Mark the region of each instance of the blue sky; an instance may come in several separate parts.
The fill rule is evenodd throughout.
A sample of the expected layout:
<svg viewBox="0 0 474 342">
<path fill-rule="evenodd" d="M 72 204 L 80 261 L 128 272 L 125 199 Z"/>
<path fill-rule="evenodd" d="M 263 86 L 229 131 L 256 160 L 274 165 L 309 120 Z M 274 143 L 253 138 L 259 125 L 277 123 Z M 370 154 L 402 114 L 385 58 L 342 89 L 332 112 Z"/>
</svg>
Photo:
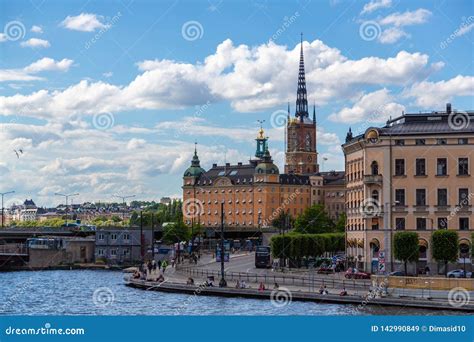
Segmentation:
<svg viewBox="0 0 474 342">
<path fill-rule="evenodd" d="M 245 161 L 254 153 L 257 120 L 265 120 L 264 126 L 270 139 L 270 150 L 277 164 L 283 169 L 283 134 L 281 119 L 289 100 L 293 114 L 296 91 L 300 33 L 303 32 L 309 103 L 316 103 L 318 130 L 317 144 L 324 170 L 343 168 L 343 156 L 340 146 L 349 127 L 358 132 L 405 112 L 441 110 L 449 100 L 459 110 L 473 109 L 474 12 L 472 1 L 408 1 L 386 0 L 351 1 L 159 1 L 4 1 L 0 3 L 0 106 L 0 191 L 16 190 L 9 203 L 31 197 L 41 205 L 54 205 L 62 200 L 53 196 L 54 192 L 80 192 L 79 201 L 111 200 L 113 194 L 136 194 L 139 199 L 158 199 L 162 196 L 180 196 L 181 176 L 188 165 L 196 140 L 203 167 L 207 168 L 213 163 Z M 21 150 L 19 159 L 13 150 Z"/>
</svg>

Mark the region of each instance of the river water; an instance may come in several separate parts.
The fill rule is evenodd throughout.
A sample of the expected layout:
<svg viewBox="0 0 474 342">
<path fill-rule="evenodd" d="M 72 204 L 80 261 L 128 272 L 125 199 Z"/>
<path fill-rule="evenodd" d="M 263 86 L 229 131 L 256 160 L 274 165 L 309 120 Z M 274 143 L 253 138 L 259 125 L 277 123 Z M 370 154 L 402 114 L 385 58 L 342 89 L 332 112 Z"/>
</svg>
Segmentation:
<svg viewBox="0 0 474 342">
<path fill-rule="evenodd" d="M 54 271 L 25 271 L 0 273 L 0 314 L 5 315 L 339 315 L 433 315 L 454 314 L 454 312 L 375 306 L 366 305 L 358 309 L 356 305 L 325 304 L 306 302 L 290 302 L 283 306 L 276 305 L 269 300 L 211 297 L 207 296 L 165 293 L 130 288 L 124 285 L 123 273 L 118 271 L 78 270 Z"/>
</svg>

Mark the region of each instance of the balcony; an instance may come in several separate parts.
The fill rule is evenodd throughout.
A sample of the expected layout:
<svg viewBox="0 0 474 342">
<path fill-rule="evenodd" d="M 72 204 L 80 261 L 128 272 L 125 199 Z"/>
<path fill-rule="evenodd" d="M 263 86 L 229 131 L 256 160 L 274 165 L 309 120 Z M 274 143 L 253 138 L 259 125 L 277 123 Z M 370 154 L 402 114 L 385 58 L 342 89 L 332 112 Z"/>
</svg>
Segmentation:
<svg viewBox="0 0 474 342">
<path fill-rule="evenodd" d="M 363 182 L 364 180 L 364 184 L 370 185 L 368 184 L 374 184 L 381 185 L 382 183 L 383 178 L 382 175 L 364 175 Z"/>
</svg>

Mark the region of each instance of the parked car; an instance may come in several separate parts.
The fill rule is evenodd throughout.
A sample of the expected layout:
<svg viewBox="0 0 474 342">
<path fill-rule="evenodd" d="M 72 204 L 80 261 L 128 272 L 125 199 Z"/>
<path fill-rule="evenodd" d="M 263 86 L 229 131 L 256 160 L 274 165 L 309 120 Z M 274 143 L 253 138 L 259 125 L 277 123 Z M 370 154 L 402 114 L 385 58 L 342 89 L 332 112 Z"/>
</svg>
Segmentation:
<svg viewBox="0 0 474 342">
<path fill-rule="evenodd" d="M 472 276 L 472 272 L 466 272 L 466 274 L 465 274 L 463 269 L 457 269 L 452 271 L 451 271 L 447 273 L 448 278 L 471 278 Z"/>
<path fill-rule="evenodd" d="M 395 271 L 388 274 L 391 276 L 403 276 L 414 277 L 414 275 L 409 273 L 407 274 L 406 275 L 404 271 Z"/>
<path fill-rule="evenodd" d="M 349 268 L 345 273 L 345 278 L 348 279 L 370 279 L 370 273 L 360 271 L 356 269 Z"/>
<path fill-rule="evenodd" d="M 318 275 L 319 274 L 332 274 L 334 273 L 334 269 L 332 267 L 322 266 L 317 270 Z"/>
</svg>

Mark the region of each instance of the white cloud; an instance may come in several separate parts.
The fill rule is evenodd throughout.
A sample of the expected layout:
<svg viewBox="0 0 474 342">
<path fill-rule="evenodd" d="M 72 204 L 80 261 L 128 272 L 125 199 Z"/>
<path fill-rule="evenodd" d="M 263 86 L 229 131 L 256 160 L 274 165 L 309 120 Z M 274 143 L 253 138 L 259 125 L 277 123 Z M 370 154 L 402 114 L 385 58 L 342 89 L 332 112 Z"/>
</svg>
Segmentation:
<svg viewBox="0 0 474 342">
<path fill-rule="evenodd" d="M 408 37 L 411 36 L 399 28 L 397 27 L 392 27 L 382 31 L 378 38 L 378 41 L 384 44 L 391 44 L 396 42 L 400 39 L 404 37 Z"/>
<path fill-rule="evenodd" d="M 382 8 L 388 8 L 392 6 L 392 0 L 371 0 L 371 1 L 365 4 L 362 11 L 361 10 L 361 15 L 364 14 L 368 14 Z"/>
<path fill-rule="evenodd" d="M 109 78 L 113 76 L 113 72 L 106 72 L 101 75 L 107 78 Z"/>
<path fill-rule="evenodd" d="M 142 148 L 146 146 L 146 140 L 143 139 L 133 138 L 129 140 L 127 144 L 127 149 L 130 150 L 134 150 Z"/>
<path fill-rule="evenodd" d="M 56 61 L 53 59 L 45 57 L 21 69 L 0 69 L 0 82 L 11 81 L 31 81 L 42 80 L 42 78 L 32 74 L 35 74 L 46 71 L 60 71 L 64 72 L 68 71 L 70 67 L 73 63 L 73 60 L 67 59 L 63 59 L 60 61 Z"/>
<path fill-rule="evenodd" d="M 444 80 L 436 82 L 425 81 L 414 84 L 404 92 L 403 96 L 410 98 L 415 98 L 416 105 L 425 108 L 443 108 L 444 104 L 451 101 L 455 96 L 472 96 L 474 93 L 474 76 L 465 76 L 459 75 L 448 80 Z"/>
<path fill-rule="evenodd" d="M 37 25 L 33 25 L 30 30 L 31 32 L 41 34 L 43 33 L 43 31 L 42 27 Z"/>
<path fill-rule="evenodd" d="M 284 104 L 287 99 L 294 96 L 299 57 L 299 45 L 291 49 L 271 42 L 252 48 L 246 45 L 235 46 L 229 39 L 218 45 L 215 53 L 208 56 L 204 61 L 193 64 L 168 60 L 143 61 L 136 64 L 143 72 L 127 85 L 123 86 L 102 82 L 92 82 L 84 80 L 61 91 L 41 90 L 31 94 L 0 97 L 0 115 L 14 114 L 20 108 L 28 107 L 28 111 L 22 111 L 23 115 L 66 119 L 70 115 L 92 115 L 98 112 L 115 112 L 142 109 L 174 109 L 222 101 L 229 101 L 234 109 L 240 112 L 248 112 L 259 111 Z M 442 67 L 442 63 L 429 64 L 429 55 L 401 51 L 396 56 L 387 58 L 367 57 L 356 60 L 350 60 L 337 49 L 329 47 L 319 40 L 304 44 L 307 87 L 309 100 L 321 106 L 333 100 L 341 101 L 351 99 L 359 93 L 357 86 L 367 85 L 384 86 L 409 84 L 421 80 Z"/>
<path fill-rule="evenodd" d="M 386 121 L 391 116 L 393 117 L 401 115 L 405 108 L 404 106 L 395 102 L 393 97 L 388 90 L 384 88 L 362 96 L 356 101 L 352 107 L 346 107 L 336 113 L 330 114 L 329 119 L 336 122 L 355 123 L 359 122 L 376 123 L 380 123 Z"/>
<path fill-rule="evenodd" d="M 68 16 L 61 22 L 61 26 L 71 30 L 74 30 L 86 32 L 91 32 L 97 29 L 107 28 L 109 26 L 102 22 L 103 17 L 95 14 L 89 13 L 82 13 L 77 16 Z"/>
<path fill-rule="evenodd" d="M 64 72 L 69 70 L 73 63 L 73 60 L 65 58 L 59 61 L 53 60 L 55 59 L 45 57 L 31 64 L 23 69 L 26 73 L 38 73 L 44 71 L 60 71 Z"/>
<path fill-rule="evenodd" d="M 379 24 L 384 25 L 392 25 L 396 27 L 408 26 L 411 25 L 422 24 L 426 22 L 432 14 L 431 11 L 421 8 L 414 11 L 407 11 L 403 13 L 397 12 L 389 15 L 379 21 Z"/>
<path fill-rule="evenodd" d="M 46 48 L 50 47 L 50 43 L 46 40 L 35 38 L 31 38 L 28 40 L 20 43 L 20 46 L 24 47 L 39 48 Z"/>
</svg>

